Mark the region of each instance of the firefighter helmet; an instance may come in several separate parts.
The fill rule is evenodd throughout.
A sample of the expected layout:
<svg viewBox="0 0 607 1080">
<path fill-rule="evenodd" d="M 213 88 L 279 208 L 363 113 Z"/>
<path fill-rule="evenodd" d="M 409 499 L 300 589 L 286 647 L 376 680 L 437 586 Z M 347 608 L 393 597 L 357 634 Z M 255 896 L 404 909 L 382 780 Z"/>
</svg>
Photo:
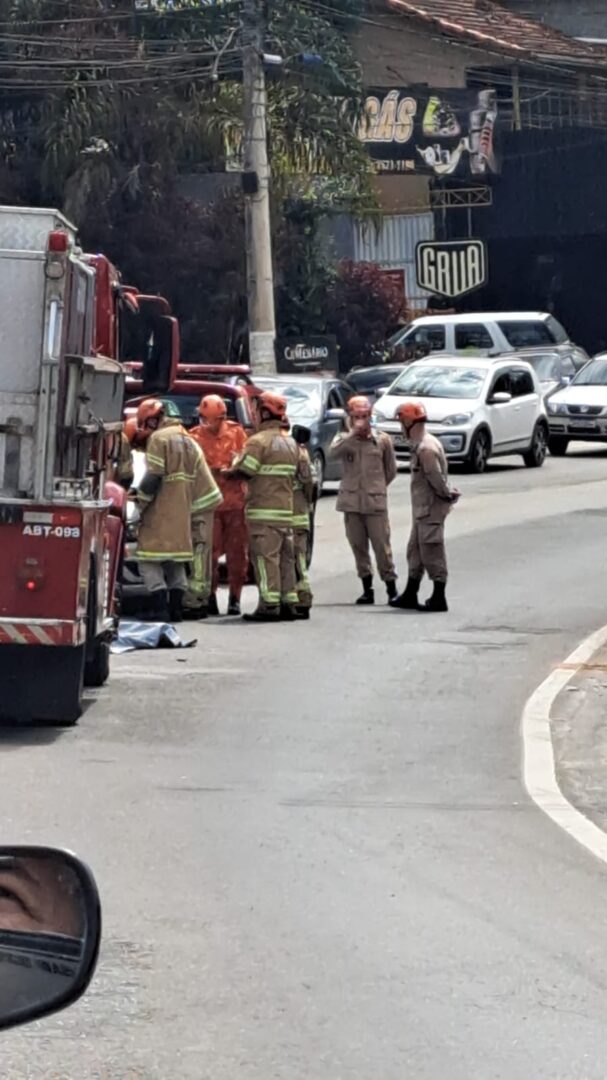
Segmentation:
<svg viewBox="0 0 607 1080">
<path fill-rule="evenodd" d="M 211 394 L 203 397 L 199 405 L 198 411 L 200 416 L 208 421 L 214 421 L 227 418 L 227 407 L 223 399 L 219 395 Z"/>
<path fill-rule="evenodd" d="M 286 397 L 269 391 L 266 391 L 261 394 L 259 401 L 261 409 L 267 412 L 271 417 L 282 421 L 286 419 L 287 403 Z"/>
<path fill-rule="evenodd" d="M 348 400 L 348 410 L 351 416 L 360 418 L 368 416 L 371 412 L 371 404 L 365 396 L 361 395 L 355 395 Z"/>
<path fill-rule="evenodd" d="M 165 409 L 163 403 L 157 399 L 149 398 L 140 403 L 137 412 L 137 422 L 139 429 L 145 429 L 150 419 L 160 419 L 164 414 Z"/>
<path fill-rule="evenodd" d="M 420 402 L 407 402 L 398 407 L 396 413 L 396 417 L 407 429 L 418 423 L 427 421 L 427 413 L 425 408 Z"/>
</svg>

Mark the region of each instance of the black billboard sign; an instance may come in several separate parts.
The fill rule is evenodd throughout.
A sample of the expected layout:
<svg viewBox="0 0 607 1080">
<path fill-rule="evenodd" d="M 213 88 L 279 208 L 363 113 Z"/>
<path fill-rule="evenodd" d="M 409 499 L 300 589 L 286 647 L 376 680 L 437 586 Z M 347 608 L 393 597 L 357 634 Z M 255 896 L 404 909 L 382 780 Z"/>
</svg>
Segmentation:
<svg viewBox="0 0 607 1080">
<path fill-rule="evenodd" d="M 293 374 L 299 372 L 308 372 L 321 371 L 338 372 L 338 360 L 337 339 L 333 336 L 312 336 L 314 337 L 290 338 L 278 339 L 276 343 L 276 351 L 277 371 L 282 374 Z"/>
<path fill-rule="evenodd" d="M 436 89 L 411 87 L 406 89 L 371 90 L 366 97 L 364 115 L 359 128 L 359 136 L 369 151 L 376 172 L 382 174 L 399 173 L 428 174 L 438 177 L 454 175 L 459 177 L 484 176 L 498 172 L 498 162 L 495 151 L 495 132 L 498 113 L 496 90 Z"/>
<path fill-rule="evenodd" d="M 418 286 L 434 294 L 452 299 L 460 297 L 485 285 L 487 281 L 487 256 L 485 242 L 478 240 L 463 240 L 451 242 L 438 242 L 430 241 L 418 243 L 416 247 L 416 269 Z"/>
</svg>

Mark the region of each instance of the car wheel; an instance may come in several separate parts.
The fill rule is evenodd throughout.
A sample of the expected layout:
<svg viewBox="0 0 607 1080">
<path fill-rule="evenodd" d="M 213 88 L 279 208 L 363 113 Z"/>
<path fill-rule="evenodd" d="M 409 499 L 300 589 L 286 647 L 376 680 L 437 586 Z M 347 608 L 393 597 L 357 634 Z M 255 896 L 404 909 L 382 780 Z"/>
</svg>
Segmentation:
<svg viewBox="0 0 607 1080">
<path fill-rule="evenodd" d="M 564 456 L 567 452 L 569 441 L 567 438 L 559 436 L 551 436 L 548 440 L 548 448 L 552 456 Z"/>
<path fill-rule="evenodd" d="M 475 474 L 481 474 L 485 472 L 490 451 L 490 443 L 488 433 L 484 430 L 480 430 L 474 436 L 471 445 L 470 451 L 466 463 L 466 470 Z"/>
<path fill-rule="evenodd" d="M 323 492 L 325 473 L 325 464 L 324 457 L 321 451 L 316 451 L 312 458 L 312 465 L 317 479 L 318 495 L 321 496 Z"/>
<path fill-rule="evenodd" d="M 530 448 L 523 456 L 524 463 L 529 468 L 538 468 L 542 466 L 545 460 L 547 451 L 547 433 L 544 425 L 540 422 L 535 428 Z"/>
</svg>

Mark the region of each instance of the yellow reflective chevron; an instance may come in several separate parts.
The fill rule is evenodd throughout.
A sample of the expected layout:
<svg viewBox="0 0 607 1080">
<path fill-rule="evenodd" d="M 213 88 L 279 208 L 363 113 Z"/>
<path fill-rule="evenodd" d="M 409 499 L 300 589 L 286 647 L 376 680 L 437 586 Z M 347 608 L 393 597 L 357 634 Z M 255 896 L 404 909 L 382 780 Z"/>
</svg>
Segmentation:
<svg viewBox="0 0 607 1080">
<path fill-rule="evenodd" d="M 246 513 L 247 520 L 264 522 L 270 524 L 275 523 L 283 525 L 291 525 L 293 516 L 291 510 L 247 508 Z"/>
<path fill-rule="evenodd" d="M 198 513 L 202 511 L 209 510 L 218 505 L 223 501 L 223 497 L 218 487 L 214 487 L 216 488 L 192 503 L 191 514 Z"/>
<path fill-rule="evenodd" d="M 239 467 L 244 471 L 248 472 L 255 475 L 258 473 L 261 467 L 260 463 L 256 458 L 249 454 L 246 454 Z"/>
</svg>

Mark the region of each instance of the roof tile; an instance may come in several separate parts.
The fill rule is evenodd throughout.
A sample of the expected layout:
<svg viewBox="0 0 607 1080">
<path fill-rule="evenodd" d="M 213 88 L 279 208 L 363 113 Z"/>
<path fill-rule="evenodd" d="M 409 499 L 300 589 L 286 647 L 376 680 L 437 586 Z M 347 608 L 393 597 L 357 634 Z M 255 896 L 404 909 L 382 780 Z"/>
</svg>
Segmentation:
<svg viewBox="0 0 607 1080">
<path fill-rule="evenodd" d="M 434 24 L 440 31 L 448 36 L 455 36 L 523 58 L 531 56 L 538 58 L 554 57 L 604 65 L 605 49 L 598 49 L 568 36 L 555 29 L 515 14 L 493 0 L 387 0 L 388 7 Z"/>
</svg>

